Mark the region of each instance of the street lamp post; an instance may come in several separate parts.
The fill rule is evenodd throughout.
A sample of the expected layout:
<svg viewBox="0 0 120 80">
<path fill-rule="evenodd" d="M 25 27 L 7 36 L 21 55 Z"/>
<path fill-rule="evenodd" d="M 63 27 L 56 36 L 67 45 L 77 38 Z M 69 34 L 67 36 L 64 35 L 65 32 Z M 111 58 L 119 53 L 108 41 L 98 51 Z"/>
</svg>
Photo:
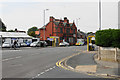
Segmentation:
<svg viewBox="0 0 120 80">
<path fill-rule="evenodd" d="M 99 0 L 99 30 L 101 30 L 101 0 Z"/>
<path fill-rule="evenodd" d="M 50 9 L 45 9 L 44 12 L 44 28 L 43 26 L 44 30 L 44 42 L 45 42 L 45 11 L 48 11 Z M 45 47 L 45 43 L 44 43 L 44 47 Z"/>
<path fill-rule="evenodd" d="M 101 30 L 101 0 L 99 0 L 99 30 Z M 102 59 L 101 58 L 100 52 L 101 54 L 100 49 L 100 45 L 98 48 L 98 60 Z"/>
<path fill-rule="evenodd" d="M 76 23 L 78 27 L 78 22 L 80 19 L 81 18 L 76 18 Z"/>
</svg>

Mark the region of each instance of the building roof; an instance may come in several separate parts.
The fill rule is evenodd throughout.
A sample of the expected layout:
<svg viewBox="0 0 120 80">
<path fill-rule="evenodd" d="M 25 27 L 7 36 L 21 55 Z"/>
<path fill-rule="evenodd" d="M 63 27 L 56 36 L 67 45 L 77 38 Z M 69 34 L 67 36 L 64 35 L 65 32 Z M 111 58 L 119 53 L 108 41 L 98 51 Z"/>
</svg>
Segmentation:
<svg viewBox="0 0 120 80">
<path fill-rule="evenodd" d="M 55 25 L 59 25 L 60 21 L 54 21 Z M 67 24 L 66 22 L 62 22 L 65 27 Z M 72 27 L 73 23 L 69 23 L 70 27 Z"/>
<path fill-rule="evenodd" d="M 16 32 L 0 32 L 0 35 L 2 35 L 2 37 L 10 37 L 13 38 L 11 37 L 18 38 L 33 38 L 30 36 L 26 34 L 28 33 Z"/>
<path fill-rule="evenodd" d="M 65 22 L 63 22 L 63 24 L 65 27 L 67 23 Z"/>
<path fill-rule="evenodd" d="M 59 25 L 60 22 L 56 22 L 57 21 L 53 22 L 56 24 L 54 25 Z"/>
<path fill-rule="evenodd" d="M 73 23 L 70 23 L 70 27 L 72 27 Z"/>
</svg>

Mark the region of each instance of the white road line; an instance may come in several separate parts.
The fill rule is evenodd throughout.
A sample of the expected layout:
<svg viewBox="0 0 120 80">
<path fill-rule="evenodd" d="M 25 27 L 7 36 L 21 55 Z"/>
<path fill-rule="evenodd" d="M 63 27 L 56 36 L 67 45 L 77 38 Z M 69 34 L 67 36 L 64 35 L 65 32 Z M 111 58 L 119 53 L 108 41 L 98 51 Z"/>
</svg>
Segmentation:
<svg viewBox="0 0 120 80">
<path fill-rule="evenodd" d="M 51 68 L 47 69 L 43 72 L 37 74 L 37 76 L 31 78 L 36 78 L 41 75 L 53 69 L 54 68 L 56 67 L 54 66 Z"/>
<path fill-rule="evenodd" d="M 15 65 L 11 65 L 14 67 L 18 66 L 22 66 L 24 64 L 19 64 Z"/>
<path fill-rule="evenodd" d="M 6 59 L 2 60 L 2 61 L 6 61 L 14 59 L 15 58 L 10 58 Z"/>
<path fill-rule="evenodd" d="M 35 54 L 31 54 L 31 55 L 35 55 L 40 53 L 33 53 Z"/>
<path fill-rule="evenodd" d="M 41 75 L 45 73 L 46 72 L 42 72 L 40 73 Z"/>
<path fill-rule="evenodd" d="M 47 72 L 51 69 L 47 69 L 47 70 L 44 71 Z"/>
<path fill-rule="evenodd" d="M 33 48 L 31 47 L 23 47 L 26 48 Z"/>
<path fill-rule="evenodd" d="M 38 76 L 42 75 L 40 74 L 36 75 Z"/>
<path fill-rule="evenodd" d="M 3 59 L 2 61 L 6 61 L 16 59 L 21 58 L 23 56 L 19 56 L 14 58 Z"/>
<path fill-rule="evenodd" d="M 56 66 L 52 67 L 55 68 L 55 67 Z"/>
<path fill-rule="evenodd" d="M 54 68 L 49 68 L 51 70 Z"/>
<path fill-rule="evenodd" d="M 14 57 L 17 58 L 21 58 L 23 56 L 17 56 L 19 57 Z"/>
<path fill-rule="evenodd" d="M 21 50 L 2 50 L 2 52 L 10 52 L 19 51 L 23 51 Z"/>
</svg>

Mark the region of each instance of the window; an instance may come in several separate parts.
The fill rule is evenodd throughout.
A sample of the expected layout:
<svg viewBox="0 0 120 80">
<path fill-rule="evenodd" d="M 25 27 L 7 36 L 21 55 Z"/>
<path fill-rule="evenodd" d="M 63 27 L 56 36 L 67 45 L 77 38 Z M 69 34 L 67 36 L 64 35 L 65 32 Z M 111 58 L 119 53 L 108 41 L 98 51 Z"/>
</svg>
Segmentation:
<svg viewBox="0 0 120 80">
<path fill-rule="evenodd" d="M 59 43 L 58 38 L 56 38 L 56 43 Z"/>
<path fill-rule="evenodd" d="M 67 30 L 66 28 L 66 33 L 69 33 L 70 31 L 69 27 Z"/>
<path fill-rule="evenodd" d="M 62 27 L 62 22 L 61 25 Z"/>
<path fill-rule="evenodd" d="M 73 43 L 73 38 L 69 38 L 69 42 L 72 43 Z"/>
<path fill-rule="evenodd" d="M 73 29 L 73 33 L 75 33 L 75 29 Z"/>
<path fill-rule="evenodd" d="M 60 29 L 60 33 L 63 33 L 63 29 L 61 27 Z"/>
<path fill-rule="evenodd" d="M 63 37 L 60 37 L 60 40 L 63 40 Z"/>
<path fill-rule="evenodd" d="M 57 31 L 58 28 L 59 27 L 55 27 Z"/>
<path fill-rule="evenodd" d="M 70 43 L 69 42 L 69 37 L 67 37 L 66 42 Z"/>
<path fill-rule="evenodd" d="M 67 24 L 67 27 L 69 27 L 69 24 Z"/>
</svg>

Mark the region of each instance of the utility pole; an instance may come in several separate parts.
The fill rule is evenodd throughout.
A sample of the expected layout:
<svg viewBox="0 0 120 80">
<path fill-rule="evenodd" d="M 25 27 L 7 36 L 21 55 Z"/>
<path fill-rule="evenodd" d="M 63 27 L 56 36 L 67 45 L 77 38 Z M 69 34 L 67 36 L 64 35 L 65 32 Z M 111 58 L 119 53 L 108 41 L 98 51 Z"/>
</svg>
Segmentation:
<svg viewBox="0 0 120 80">
<path fill-rule="evenodd" d="M 101 30 L 101 0 L 99 0 L 99 30 Z M 101 54 L 100 56 L 101 51 L 100 50 L 100 45 L 98 48 L 98 60 L 102 59 L 101 58 Z"/>
<path fill-rule="evenodd" d="M 76 18 L 76 20 L 77 28 L 79 26 L 78 23 L 78 22 L 80 19 L 81 18 Z"/>
<path fill-rule="evenodd" d="M 48 11 L 50 9 L 45 9 L 44 12 L 44 28 L 43 26 L 44 30 L 44 48 L 45 46 L 45 11 Z"/>
<path fill-rule="evenodd" d="M 99 30 L 101 30 L 101 0 L 99 0 Z"/>
</svg>

